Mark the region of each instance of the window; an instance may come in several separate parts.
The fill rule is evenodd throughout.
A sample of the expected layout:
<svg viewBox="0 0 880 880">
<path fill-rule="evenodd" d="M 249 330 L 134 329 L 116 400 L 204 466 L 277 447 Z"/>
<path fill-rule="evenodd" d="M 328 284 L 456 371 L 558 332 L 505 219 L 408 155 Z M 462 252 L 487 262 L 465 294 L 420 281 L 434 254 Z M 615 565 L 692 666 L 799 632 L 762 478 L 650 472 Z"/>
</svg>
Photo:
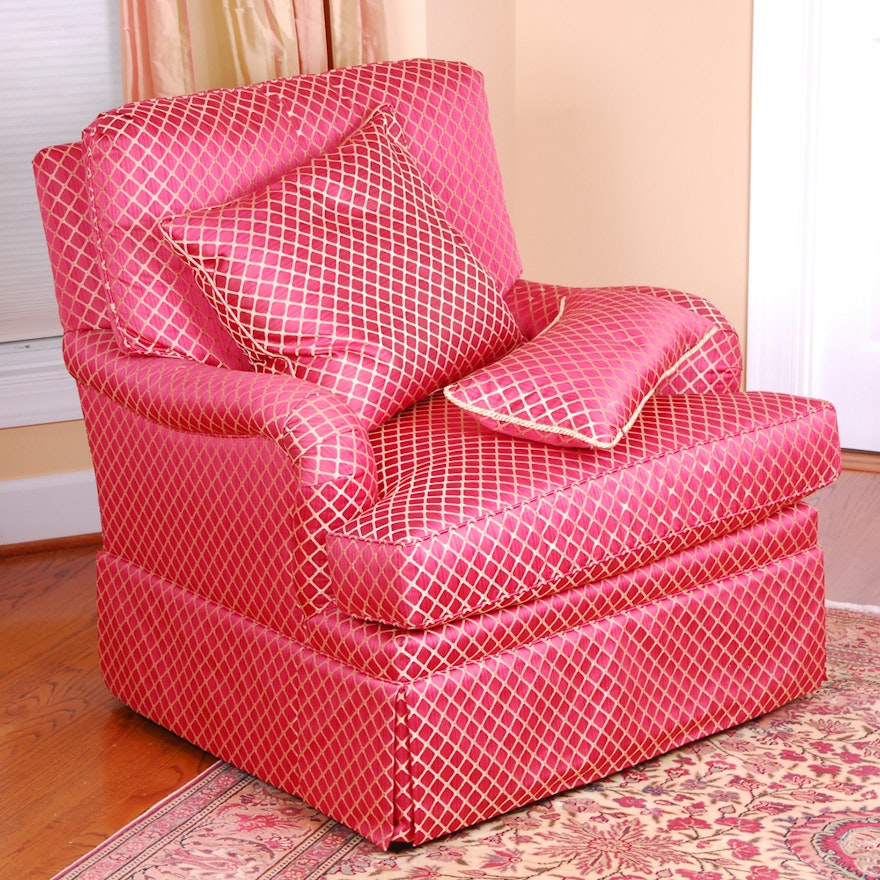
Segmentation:
<svg viewBox="0 0 880 880">
<path fill-rule="evenodd" d="M 79 139 L 82 129 L 100 112 L 122 103 L 117 1 L 113 0 L 34 0 L 28 3 L 6 5 L 0 40 L 0 70 L 4 87 L 0 93 L 3 133 L 0 143 L 0 428 L 81 418 L 75 386 L 63 367 L 53 283 L 31 170 L 31 159 L 41 147 Z"/>
<path fill-rule="evenodd" d="M 28 3 L 7 5 L 0 41 L 3 133 L 0 157 L 0 200 L 0 342 L 57 336 L 60 332 L 46 247 L 31 173 L 31 158 L 43 146 L 79 139 L 82 129 L 100 112 L 118 105 L 122 102 L 117 0 L 34 0 Z"/>
</svg>

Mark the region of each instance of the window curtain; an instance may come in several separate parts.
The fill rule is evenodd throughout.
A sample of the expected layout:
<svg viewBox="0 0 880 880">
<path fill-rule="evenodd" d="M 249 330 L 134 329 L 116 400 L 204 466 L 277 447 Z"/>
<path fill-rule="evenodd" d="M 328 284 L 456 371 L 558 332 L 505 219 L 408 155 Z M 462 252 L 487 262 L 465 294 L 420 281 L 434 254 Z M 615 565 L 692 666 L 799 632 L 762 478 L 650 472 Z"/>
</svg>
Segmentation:
<svg viewBox="0 0 880 880">
<path fill-rule="evenodd" d="M 388 56 L 383 0 L 119 0 L 122 53 L 123 93 L 126 101 L 196 92 L 211 88 L 232 87 L 275 78 L 380 60 Z"/>
</svg>

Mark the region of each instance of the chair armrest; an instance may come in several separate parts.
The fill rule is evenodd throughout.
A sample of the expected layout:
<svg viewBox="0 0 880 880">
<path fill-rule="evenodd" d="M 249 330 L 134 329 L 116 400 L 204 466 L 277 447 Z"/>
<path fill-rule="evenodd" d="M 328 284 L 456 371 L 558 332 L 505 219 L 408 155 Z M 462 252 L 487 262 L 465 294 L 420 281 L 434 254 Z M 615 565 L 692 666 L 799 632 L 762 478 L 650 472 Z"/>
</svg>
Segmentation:
<svg viewBox="0 0 880 880">
<path fill-rule="evenodd" d="M 697 312 L 718 325 L 718 329 L 706 345 L 680 365 L 677 371 L 663 382 L 656 393 L 669 394 L 730 392 L 740 390 L 743 372 L 743 360 L 739 337 L 734 327 L 719 309 L 702 297 L 671 289 L 641 286 L 626 286 L 616 288 L 660 297 Z M 555 320 L 562 300 L 571 289 L 567 286 L 546 284 L 520 279 L 505 293 L 505 300 L 513 312 L 518 325 L 527 339 L 534 338 Z"/>
<path fill-rule="evenodd" d="M 218 436 L 261 436 L 274 441 L 300 466 L 303 482 L 316 483 L 352 472 L 372 472 L 375 484 L 375 464 L 365 429 L 345 401 L 325 389 L 295 377 L 236 371 L 180 359 L 121 354 L 111 331 L 82 331 L 65 334 L 64 360 L 75 379 L 131 411 L 162 426 L 191 433 Z"/>
<path fill-rule="evenodd" d="M 373 503 L 377 494 L 376 464 L 365 429 L 343 400 L 316 385 L 289 376 L 246 373 L 185 360 L 121 354 L 110 330 L 70 331 L 65 336 L 65 360 L 79 387 L 96 474 L 106 553 L 282 632 L 292 633 L 304 615 L 309 616 L 329 600 L 323 535 Z"/>
</svg>

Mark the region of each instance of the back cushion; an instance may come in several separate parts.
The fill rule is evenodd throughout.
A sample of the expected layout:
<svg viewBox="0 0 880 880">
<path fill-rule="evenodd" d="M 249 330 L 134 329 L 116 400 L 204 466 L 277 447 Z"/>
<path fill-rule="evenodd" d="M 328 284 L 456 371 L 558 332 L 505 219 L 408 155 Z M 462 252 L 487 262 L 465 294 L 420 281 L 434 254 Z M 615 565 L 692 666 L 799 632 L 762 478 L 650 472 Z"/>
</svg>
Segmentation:
<svg viewBox="0 0 880 880">
<path fill-rule="evenodd" d="M 424 179 L 438 197 L 449 221 L 504 290 L 520 275 L 521 266 L 505 204 L 481 75 L 465 64 L 425 60 L 376 64 L 272 81 L 248 87 L 140 102 L 101 115 L 83 134 L 94 224 L 102 253 L 110 306 L 120 344 L 129 352 L 193 358 L 206 363 L 245 368 L 248 362 L 200 291 L 193 272 L 160 232 L 159 222 L 166 217 L 222 203 L 263 186 L 299 164 L 337 146 L 373 108 L 387 103 L 401 122 L 401 139 L 413 156 Z"/>
<path fill-rule="evenodd" d="M 269 185 L 232 201 L 161 222 L 175 249 L 194 266 L 205 296 L 258 371 L 289 373 L 328 388 L 345 398 L 369 430 L 451 380 L 459 378 L 510 350 L 522 338 L 496 283 L 447 221 L 435 194 L 424 182 L 409 152 L 400 144 L 400 124 L 384 105 L 373 112 L 341 146 L 294 168 Z"/>
</svg>

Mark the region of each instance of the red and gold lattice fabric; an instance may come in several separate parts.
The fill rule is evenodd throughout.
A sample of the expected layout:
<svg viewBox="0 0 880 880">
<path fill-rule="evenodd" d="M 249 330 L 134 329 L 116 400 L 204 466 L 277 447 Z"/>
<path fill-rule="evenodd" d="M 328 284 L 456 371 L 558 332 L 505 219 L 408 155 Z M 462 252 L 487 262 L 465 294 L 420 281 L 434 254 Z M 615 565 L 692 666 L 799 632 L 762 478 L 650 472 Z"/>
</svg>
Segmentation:
<svg viewBox="0 0 880 880">
<path fill-rule="evenodd" d="M 400 126 L 394 134 L 442 211 L 443 234 L 465 243 L 469 278 L 491 279 L 525 340 L 540 338 L 572 289 L 524 281 L 502 190 L 481 76 L 464 64 L 416 59 L 129 105 L 99 117 L 79 143 L 46 148 L 34 165 L 65 334 L 65 360 L 78 382 L 97 478 L 105 545 L 98 561 L 98 613 L 102 670 L 110 690 L 131 707 L 227 761 L 296 794 L 383 846 L 397 840 L 418 843 L 600 776 L 760 714 L 816 687 L 824 675 L 823 563 L 813 509 L 799 501 L 836 478 L 841 460 L 833 407 L 819 400 L 739 390 L 742 360 L 736 333 L 715 307 L 695 295 L 658 288 L 620 288 L 615 292 L 685 308 L 713 331 L 703 345 L 685 350 L 613 449 L 570 449 L 492 431 L 435 392 L 409 406 L 403 396 L 366 424 L 337 392 L 295 375 L 258 373 L 200 288 L 194 271 L 161 234 L 161 220 L 234 201 L 339 148 L 373 110 L 387 105 Z M 479 354 L 495 357 L 511 337 Z"/>
<path fill-rule="evenodd" d="M 401 142 L 401 124 L 387 107 L 379 107 L 338 147 L 294 168 L 269 185 L 231 202 L 165 220 L 161 225 L 175 249 L 195 267 L 203 290 L 227 329 L 259 371 L 288 373 L 338 393 L 371 429 L 440 387 L 503 355 L 522 339 L 497 283 L 480 264 L 463 238 L 450 226 L 435 195 L 423 181 L 416 164 Z"/>
<path fill-rule="evenodd" d="M 135 103 L 102 115 L 82 133 L 95 238 L 103 254 L 106 289 L 119 344 L 128 352 L 193 358 L 206 363 L 242 367 L 248 363 L 198 289 L 194 273 L 171 248 L 158 225 L 163 218 L 225 202 L 262 187 L 290 169 L 332 149 L 356 128 L 369 111 L 383 104 L 392 108 L 402 123 L 401 138 L 452 225 L 504 291 L 522 271 L 504 199 L 481 74 L 460 63 L 416 60 L 336 70 L 322 75 L 295 77 L 245 87 Z"/>
</svg>

